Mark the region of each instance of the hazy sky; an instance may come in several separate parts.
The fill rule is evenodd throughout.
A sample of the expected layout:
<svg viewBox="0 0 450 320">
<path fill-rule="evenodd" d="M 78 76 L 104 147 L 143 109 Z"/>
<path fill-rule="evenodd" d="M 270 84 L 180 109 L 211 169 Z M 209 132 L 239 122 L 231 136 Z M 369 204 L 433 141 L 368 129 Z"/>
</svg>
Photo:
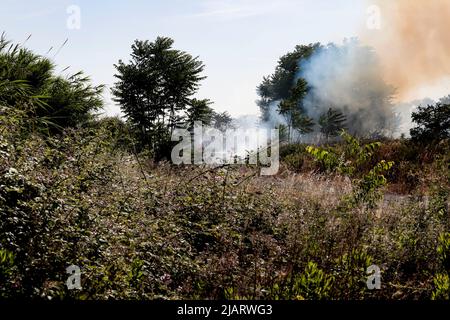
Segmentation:
<svg viewBox="0 0 450 320">
<path fill-rule="evenodd" d="M 113 64 L 120 59 L 128 60 L 131 44 L 136 39 L 154 40 L 158 35 L 173 37 L 176 47 L 199 57 L 206 64 L 205 73 L 206 79 L 196 97 L 212 99 L 215 110 L 228 111 L 234 116 L 258 113 L 256 88 L 264 76 L 272 73 L 279 57 L 294 48 L 296 44 L 307 44 L 313 42 L 339 42 L 345 38 L 356 36 L 359 26 L 365 21 L 367 5 L 361 0 L 281 0 L 277 1 L 261 0 L 124 0 L 120 1 L 92 0 L 67 1 L 63 0 L 0 0 L 0 30 L 5 31 L 9 39 L 21 43 L 32 33 L 25 46 L 52 59 L 61 71 L 69 65 L 68 73 L 82 70 L 91 77 L 94 83 L 110 86 L 115 82 Z M 80 8 L 80 29 L 69 29 L 66 24 L 71 15 L 66 11 L 73 4 Z M 109 115 L 118 114 L 120 109 L 111 101 L 108 88 L 105 92 L 106 110 Z M 58 52 L 58 48 L 67 40 L 67 44 Z"/>
</svg>

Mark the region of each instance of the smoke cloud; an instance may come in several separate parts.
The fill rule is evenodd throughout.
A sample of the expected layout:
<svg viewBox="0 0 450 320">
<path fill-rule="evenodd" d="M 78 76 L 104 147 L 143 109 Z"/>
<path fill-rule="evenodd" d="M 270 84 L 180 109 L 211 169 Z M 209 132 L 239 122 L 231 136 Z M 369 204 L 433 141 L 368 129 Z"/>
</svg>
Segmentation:
<svg viewBox="0 0 450 320">
<path fill-rule="evenodd" d="M 409 134 L 409 129 L 414 125 L 411 121 L 411 113 L 420 105 L 433 104 L 438 97 L 450 94 L 450 0 L 368 0 L 368 14 L 375 15 L 370 18 L 372 22 L 379 19 L 379 23 L 374 23 L 371 28 L 369 23 L 361 29 L 357 40 L 345 40 L 342 45 L 331 44 L 319 47 L 308 59 L 299 61 L 299 71 L 296 78 L 304 78 L 308 82 L 309 91 L 301 106 L 306 113 L 317 122 L 321 115 L 327 112 L 329 108 L 342 111 L 347 118 L 346 128 L 352 133 L 360 136 L 391 135 Z M 283 122 L 283 117 L 277 113 L 278 100 L 269 105 L 269 118 L 268 125 L 274 126 Z"/>
<path fill-rule="evenodd" d="M 389 135 L 393 129 L 394 119 L 393 106 L 391 102 L 393 89 L 384 82 L 379 71 L 380 67 L 376 54 L 371 48 L 362 46 L 355 40 L 350 40 L 341 45 L 330 44 L 320 48 L 306 61 L 300 62 L 298 76 L 303 78 L 308 82 L 309 92 L 303 103 L 303 108 L 311 118 L 316 120 L 330 108 L 342 111 L 347 118 L 347 127 L 351 133 L 364 136 L 376 134 Z"/>
<path fill-rule="evenodd" d="M 417 93 L 427 94 L 421 88 L 425 87 L 436 89 L 436 86 L 444 84 L 447 88 L 438 88 L 441 95 L 448 94 L 450 81 L 441 82 L 450 76 L 450 0 L 397 0 L 393 1 L 381 0 L 375 0 L 370 3 L 379 6 L 380 30 L 365 28 L 361 33 L 360 38 L 364 44 L 372 46 L 380 57 L 382 74 L 386 82 L 393 85 L 396 89 L 396 101 L 406 101 L 413 98 L 418 98 Z M 436 95 L 433 91 L 428 95 Z"/>
</svg>

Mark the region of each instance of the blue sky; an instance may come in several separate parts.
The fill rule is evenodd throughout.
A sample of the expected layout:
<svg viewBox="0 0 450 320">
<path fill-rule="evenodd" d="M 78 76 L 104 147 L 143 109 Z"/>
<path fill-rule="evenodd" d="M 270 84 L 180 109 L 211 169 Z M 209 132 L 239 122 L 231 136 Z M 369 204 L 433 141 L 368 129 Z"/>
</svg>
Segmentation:
<svg viewBox="0 0 450 320">
<path fill-rule="evenodd" d="M 258 113 L 256 88 L 264 76 L 272 72 L 279 57 L 294 48 L 295 44 L 306 44 L 319 41 L 324 43 L 341 41 L 345 38 L 356 36 L 359 28 L 365 21 L 367 5 L 363 0 L 280 0 L 276 1 L 262 0 L 131 0 L 113 1 L 99 0 L 95 1 L 37 0 L 32 1 L 0 0 L 0 30 L 6 32 L 9 39 L 22 43 L 32 33 L 25 46 L 52 59 L 61 70 L 69 66 L 68 73 L 82 70 L 91 77 L 94 83 L 110 86 L 114 83 L 114 64 L 120 59 L 127 60 L 130 53 L 130 46 L 135 39 L 155 39 L 158 35 L 173 37 L 176 47 L 199 57 L 206 64 L 205 73 L 207 77 L 196 97 L 212 99 L 216 110 L 229 112 L 234 116 Z M 81 29 L 67 29 L 67 9 L 71 4 L 80 7 Z M 119 109 L 110 99 L 109 90 L 105 90 L 106 114 L 114 115 L 119 113 Z M 55 55 L 57 49 L 67 39 L 67 44 Z M 47 54 L 50 47 L 55 48 Z"/>
</svg>

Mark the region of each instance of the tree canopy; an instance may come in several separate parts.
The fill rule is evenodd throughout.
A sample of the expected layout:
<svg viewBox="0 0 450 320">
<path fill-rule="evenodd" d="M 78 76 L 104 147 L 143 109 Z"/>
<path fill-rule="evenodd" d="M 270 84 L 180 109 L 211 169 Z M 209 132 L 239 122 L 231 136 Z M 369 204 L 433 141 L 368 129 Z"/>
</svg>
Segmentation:
<svg viewBox="0 0 450 320">
<path fill-rule="evenodd" d="M 123 112 L 130 123 L 139 134 L 140 140 L 143 146 L 149 146 L 155 150 L 160 144 L 168 143 L 170 134 L 175 127 L 183 125 L 187 122 L 191 123 L 199 115 L 201 119 L 208 113 L 209 103 L 205 100 L 193 100 L 192 96 L 196 93 L 199 87 L 199 82 L 205 78 L 201 74 L 204 68 L 203 63 L 197 58 L 185 52 L 173 48 L 174 41 L 166 37 L 159 37 L 153 42 L 136 40 L 132 46 L 131 60 L 126 63 L 121 60 L 115 65 L 117 72 L 115 76 L 118 80 L 112 90 L 115 101 L 119 103 Z"/>
<path fill-rule="evenodd" d="M 411 129 L 410 132 L 412 139 L 424 142 L 437 141 L 444 139 L 450 138 L 450 104 L 443 103 L 439 102 L 434 105 L 429 105 L 425 107 L 419 106 L 417 110 L 412 113 L 412 121 L 418 125 Z"/>
<path fill-rule="evenodd" d="M 304 45 L 297 45 L 293 51 L 286 54 L 280 58 L 273 74 L 264 77 L 262 83 L 257 87 L 257 91 L 260 98 L 257 102 L 261 112 L 261 119 L 266 122 L 270 117 L 270 109 L 272 104 L 278 103 L 282 100 L 297 98 L 297 100 L 304 96 L 304 85 L 302 82 L 300 86 L 301 95 L 300 93 L 294 89 L 298 86 L 297 77 L 300 67 L 299 61 L 308 59 L 321 44 L 317 43 L 316 44 Z"/>
</svg>

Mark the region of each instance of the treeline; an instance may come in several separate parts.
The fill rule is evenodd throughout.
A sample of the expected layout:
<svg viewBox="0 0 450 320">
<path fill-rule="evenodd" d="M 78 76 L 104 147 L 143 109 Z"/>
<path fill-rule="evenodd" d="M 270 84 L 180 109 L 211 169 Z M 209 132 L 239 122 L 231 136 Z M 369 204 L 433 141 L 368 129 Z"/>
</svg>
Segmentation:
<svg viewBox="0 0 450 320">
<path fill-rule="evenodd" d="M 111 89 L 114 101 L 118 103 L 124 115 L 124 120 L 116 119 L 110 120 L 108 125 L 127 142 L 128 146 L 139 152 L 147 151 L 154 160 L 168 159 L 173 145 L 171 135 L 175 127 L 192 128 L 195 121 L 223 130 L 233 127 L 233 120 L 227 112 L 220 113 L 213 110 L 211 100 L 196 98 L 201 81 L 206 78 L 203 74 L 205 66 L 199 58 L 174 48 L 174 41 L 166 37 L 159 37 L 153 42 L 136 40 L 131 47 L 131 59 L 126 62 L 119 60 L 115 67 L 117 81 Z M 329 105 L 317 94 L 318 88 L 307 83 L 304 72 L 314 55 L 345 55 L 350 50 L 356 50 L 369 59 L 372 55 L 370 49 L 349 44 L 342 47 L 332 45 L 324 46 L 317 43 L 309 45 L 299 45 L 294 50 L 281 57 L 273 74 L 264 78 L 257 90 L 260 98 L 257 102 L 261 110 L 261 121 L 279 128 L 282 140 L 291 142 L 308 133 L 319 131 L 327 143 L 330 138 L 338 136 L 344 128 L 355 134 L 362 134 L 364 127 L 361 123 L 370 122 L 381 131 L 371 133 L 380 135 L 388 125 L 384 108 L 388 105 L 393 94 L 378 76 L 373 76 L 370 81 L 354 88 L 364 98 L 373 102 L 372 113 L 381 115 L 377 118 L 368 118 L 365 110 L 352 110 L 341 104 Z M 0 102 L 2 106 L 11 108 L 28 117 L 27 124 L 34 130 L 47 134 L 60 134 L 65 128 L 78 127 L 100 120 L 99 113 L 103 107 L 102 93 L 106 88 L 102 85 L 94 86 L 82 71 L 66 77 L 56 74 L 54 65 L 50 60 L 7 40 L 3 34 L 0 40 Z M 420 106 L 411 118 L 418 124 L 411 131 L 411 138 L 425 142 L 449 138 L 449 101 L 443 100 L 435 105 Z M 311 116 L 311 108 L 324 111 Z"/>
<path fill-rule="evenodd" d="M 117 82 L 112 89 L 115 101 L 119 103 L 126 120 L 114 119 L 109 120 L 99 115 L 104 105 L 102 94 L 105 89 L 103 85 L 96 86 L 81 72 L 65 77 L 56 74 L 54 64 L 48 59 L 7 40 L 3 34 L 0 41 L 0 104 L 26 116 L 31 129 L 47 134 L 58 134 L 67 128 L 80 127 L 96 121 L 107 122 L 111 130 L 118 131 L 139 151 L 151 151 L 151 156 L 157 160 L 170 156 L 171 144 L 170 136 L 175 127 L 192 128 L 195 121 L 201 121 L 206 125 L 224 130 L 232 125 L 234 119 L 226 112 L 215 112 L 211 106 L 212 102 L 208 99 L 198 99 L 193 97 L 199 87 L 204 67 L 201 61 L 185 52 L 172 48 L 174 42 L 171 38 L 159 37 L 153 42 L 145 41 L 136 41 L 132 46 L 131 60 L 127 63 L 120 61 L 115 65 Z"/>
</svg>

